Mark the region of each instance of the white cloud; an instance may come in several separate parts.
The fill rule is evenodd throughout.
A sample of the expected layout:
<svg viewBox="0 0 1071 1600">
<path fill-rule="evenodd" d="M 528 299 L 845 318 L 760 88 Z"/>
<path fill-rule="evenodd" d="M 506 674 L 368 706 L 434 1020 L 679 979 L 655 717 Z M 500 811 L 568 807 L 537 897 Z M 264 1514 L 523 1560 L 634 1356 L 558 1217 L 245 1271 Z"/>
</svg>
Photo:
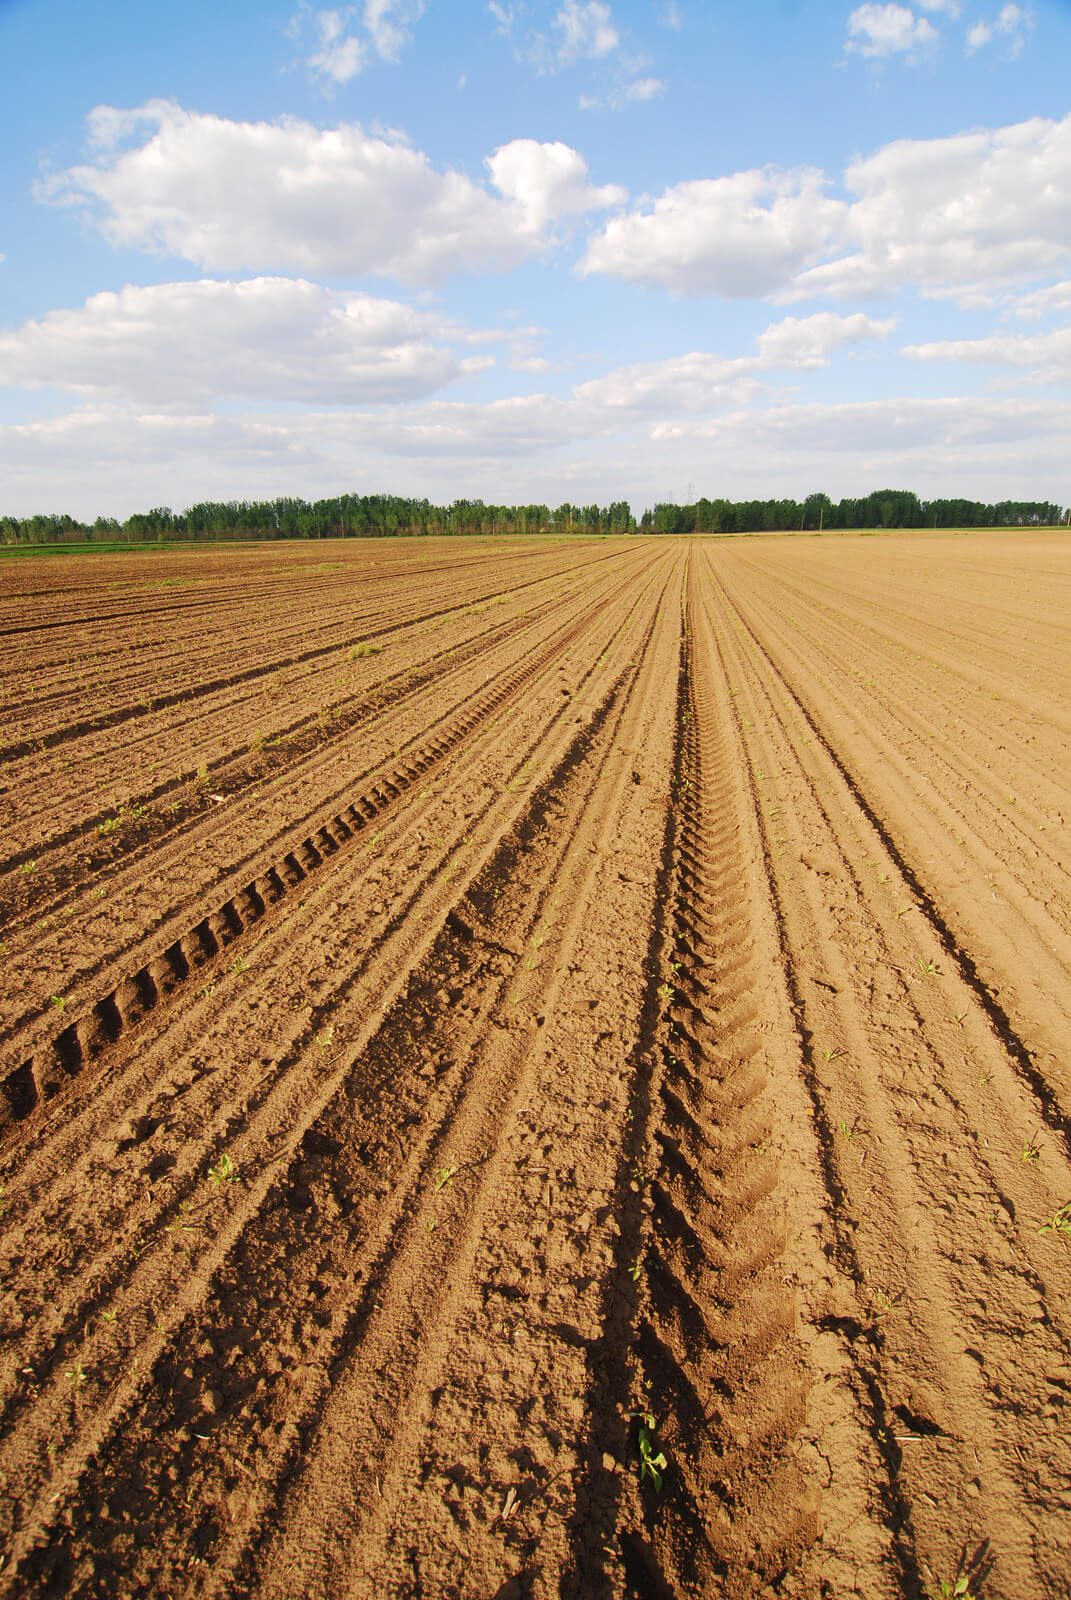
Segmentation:
<svg viewBox="0 0 1071 1600">
<path fill-rule="evenodd" d="M 0 383 L 15 387 L 61 387 L 86 396 L 103 396 L 159 406 L 200 404 L 222 395 L 308 403 L 402 402 L 421 398 L 493 362 L 489 355 L 458 359 L 450 345 L 514 341 L 519 335 L 463 330 L 402 304 L 353 291 L 337 292 L 303 280 L 259 278 L 238 283 L 207 281 L 162 284 L 94 295 L 79 309 L 53 311 L 40 319 L 0 333 Z"/>
<path fill-rule="evenodd" d="M 1021 124 L 927 140 L 898 140 L 849 165 L 843 179 L 850 202 L 830 196 L 831 179 L 815 169 L 753 171 L 680 183 L 606 223 L 590 240 L 577 270 L 664 288 L 677 295 L 772 296 L 784 302 L 825 295 L 859 300 L 912 288 L 931 296 L 955 296 L 967 303 L 982 303 L 1004 289 L 1065 270 L 1071 263 L 1071 117 L 1058 121 L 1037 117 Z"/>
<path fill-rule="evenodd" d="M 895 326 L 895 319 L 875 320 L 860 312 L 844 317 L 832 313 L 818 313 L 799 319 L 789 316 L 770 326 L 759 336 L 758 343 L 761 364 L 765 367 L 780 367 L 809 370 L 827 366 L 834 350 L 844 344 L 857 344 L 872 340 L 885 340 Z"/>
<path fill-rule="evenodd" d="M 708 420 L 663 422 L 651 429 L 654 441 L 687 460 L 701 459 L 721 466 L 731 482 L 753 469 L 760 484 L 763 465 L 789 486 L 824 480 L 835 496 L 871 490 L 880 481 L 900 481 L 926 496 L 966 493 L 979 498 L 1020 497 L 1027 482 L 1032 496 L 1059 500 L 1066 484 L 1066 439 L 1071 428 L 1071 403 L 1021 398 L 905 397 L 839 404 L 792 404 L 739 412 Z M 777 493 L 769 477 L 764 494 Z"/>
<path fill-rule="evenodd" d="M 324 81 L 328 90 L 348 82 L 364 68 L 371 50 L 385 61 L 398 62 L 402 48 L 411 38 L 411 27 L 424 13 L 424 0 L 366 0 L 362 8 L 350 4 L 340 9 L 314 9 L 304 2 L 286 26 L 289 38 L 300 41 L 309 29 L 313 36 L 313 45 L 305 64 Z"/>
<path fill-rule="evenodd" d="M 664 81 L 651 77 L 643 77 L 628 84 L 621 92 L 622 98 L 627 101 L 647 101 L 655 97 L 665 89 Z"/>
<path fill-rule="evenodd" d="M 866 59 L 883 60 L 903 53 L 910 59 L 917 59 L 937 44 L 939 33 L 925 17 L 918 17 L 908 7 L 893 3 L 865 3 L 853 10 L 848 19 L 848 39 L 845 46 L 847 51 L 857 53 Z M 944 9 L 932 5 L 929 9 Z"/>
<path fill-rule="evenodd" d="M 714 354 L 693 352 L 680 357 L 622 367 L 602 377 L 577 386 L 574 391 L 578 400 L 615 411 L 708 412 L 722 408 L 728 404 L 744 404 L 756 396 L 760 389 L 751 376 L 759 364 L 754 358 L 727 358 Z"/>
<path fill-rule="evenodd" d="M 680 31 L 683 26 L 683 19 L 679 8 L 675 0 L 668 0 L 659 7 L 658 20 L 662 25 L 675 31 Z"/>
<path fill-rule="evenodd" d="M 790 317 L 771 325 L 757 338 L 757 355 L 731 358 L 697 351 L 683 356 L 622 367 L 573 389 L 577 400 L 618 410 L 683 412 L 717 410 L 729 404 L 743 404 L 755 398 L 762 389 L 754 375 L 774 369 L 808 370 L 829 365 L 833 350 L 844 344 L 886 339 L 894 325 L 893 320 L 878 322 L 860 313 L 845 317 L 823 312 L 802 320 Z"/>
<path fill-rule="evenodd" d="M 1021 320 L 1037 320 L 1049 312 L 1071 310 L 1071 280 L 1065 280 L 1023 296 L 1016 302 L 1015 313 Z"/>
<path fill-rule="evenodd" d="M 425 8 L 423 0 L 365 0 L 363 17 L 364 25 L 378 54 L 383 60 L 398 62 L 402 48 L 411 39 L 411 26 L 422 17 Z"/>
<path fill-rule="evenodd" d="M 558 58 L 560 65 L 567 65 L 581 58 L 593 58 L 603 56 L 618 48 L 620 37 L 611 19 L 611 7 L 600 0 L 565 0 L 553 18 L 551 25 L 560 35 Z"/>
<path fill-rule="evenodd" d="M 615 203 L 624 196 L 616 186 L 584 187 L 584 160 L 566 146 L 522 140 L 501 147 L 487 163 L 492 179 L 511 186 L 495 195 L 459 172 L 440 172 L 397 136 L 372 136 L 354 122 L 323 130 L 293 117 L 273 123 L 242 123 L 184 110 L 171 102 L 154 101 L 131 112 L 100 106 L 89 117 L 90 142 L 97 159 L 52 176 L 37 186 L 38 198 L 79 208 L 111 243 L 178 257 L 215 271 L 282 269 L 310 275 L 386 274 L 414 283 L 434 282 L 455 270 L 504 270 L 538 252 L 548 242 L 547 225 L 558 216 Z"/>
<path fill-rule="evenodd" d="M 888 293 L 909 285 L 933 295 L 952 295 L 977 302 L 1001 288 L 1055 271 L 1071 260 L 1071 118 L 1056 122 L 1041 118 L 994 130 L 983 129 L 936 140 L 898 140 L 846 169 L 845 184 L 857 197 L 846 217 L 845 237 L 859 245 L 856 252 L 806 271 L 797 278 L 791 297 L 823 293 L 858 297 Z"/>
<path fill-rule="evenodd" d="M 1026 36 L 1034 24 L 1034 16 L 1032 12 L 1014 3 L 1004 5 L 993 21 L 980 20 L 972 25 L 967 31 L 967 50 L 972 54 L 1001 35 L 1007 42 L 1008 55 L 1014 58 L 1021 54 L 1025 44 Z"/>
<path fill-rule="evenodd" d="M 590 242 L 578 268 L 582 274 L 603 273 L 634 282 L 660 286 L 680 295 L 718 294 L 736 299 L 767 295 L 791 280 L 794 274 L 826 253 L 831 240 L 842 235 L 844 204 L 826 197 L 824 176 L 811 169 L 787 173 L 768 169 L 737 173 L 732 176 L 681 182 L 641 209 L 611 220 Z"/>
<path fill-rule="evenodd" d="M 995 335 L 973 340 L 940 341 L 904 347 L 901 353 L 914 360 L 983 363 L 1029 370 L 1031 380 L 1037 382 L 1062 381 L 1071 376 L 1071 326 L 1037 335 Z"/>
<path fill-rule="evenodd" d="M 367 48 L 357 36 L 346 33 L 343 15 L 339 11 L 322 10 L 313 13 L 312 22 L 317 38 L 317 47 L 308 58 L 308 64 L 314 72 L 328 79 L 334 84 L 343 84 L 363 70 Z"/>
<path fill-rule="evenodd" d="M 499 149 L 486 163 L 494 185 L 507 200 L 514 201 L 525 219 L 525 229 L 538 236 L 556 219 L 579 215 L 594 209 L 604 209 L 623 203 L 628 193 L 616 184 L 595 188 L 588 183 L 588 167 L 579 153 L 563 143 L 542 143 L 529 139 L 517 139 Z"/>
<path fill-rule="evenodd" d="M 666 483 L 694 481 L 698 492 L 738 498 L 795 494 L 818 483 L 835 496 L 869 492 L 879 483 L 903 483 L 924 495 L 965 493 L 981 498 L 1019 497 L 1026 482 L 1033 496 L 1058 500 L 1066 493 L 1066 441 L 1071 434 L 1071 403 L 1030 397 L 923 399 L 902 397 L 859 404 L 794 404 L 735 411 L 717 418 L 648 422 L 637 415 L 536 395 L 491 403 L 432 401 L 383 413 L 323 411 L 297 414 L 179 415 L 96 405 L 56 418 L 0 428 L 0 468 L 5 484 L 5 510 L 19 516 L 47 507 L 80 515 L 119 514 L 165 502 L 180 507 L 202 498 L 264 498 L 284 493 L 317 497 L 350 489 L 368 491 L 392 484 L 439 501 L 478 494 L 491 501 L 631 499 L 637 510 L 661 497 Z"/>
</svg>

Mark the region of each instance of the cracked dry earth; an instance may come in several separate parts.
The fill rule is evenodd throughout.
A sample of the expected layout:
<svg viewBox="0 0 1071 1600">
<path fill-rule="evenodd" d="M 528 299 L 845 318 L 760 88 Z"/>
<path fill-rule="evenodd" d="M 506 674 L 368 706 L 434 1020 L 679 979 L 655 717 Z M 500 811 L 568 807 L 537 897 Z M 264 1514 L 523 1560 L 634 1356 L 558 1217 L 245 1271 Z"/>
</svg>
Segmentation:
<svg viewBox="0 0 1071 1600">
<path fill-rule="evenodd" d="M 1069 540 L 1023 534 L 820 539 L 399 540 L 9 561 L 0 572 L 3 989 L 0 1017 L 0 1597 L 422 1597 L 921 1596 L 956 1582 L 998 1600 L 1071 1592 L 1071 1082 Z"/>
</svg>

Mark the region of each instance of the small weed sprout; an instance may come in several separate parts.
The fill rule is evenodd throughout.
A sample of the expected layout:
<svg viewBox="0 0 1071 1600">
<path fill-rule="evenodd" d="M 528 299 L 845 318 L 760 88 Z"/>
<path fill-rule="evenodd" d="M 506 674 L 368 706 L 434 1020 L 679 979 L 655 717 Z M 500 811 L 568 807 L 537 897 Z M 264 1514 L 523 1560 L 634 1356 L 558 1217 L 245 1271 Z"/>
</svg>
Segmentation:
<svg viewBox="0 0 1071 1600">
<path fill-rule="evenodd" d="M 917 968 L 921 976 L 936 976 L 940 975 L 940 970 L 936 962 L 931 959 L 924 959 L 920 956 L 917 960 Z"/>
<path fill-rule="evenodd" d="M 928 1568 L 924 1567 L 926 1583 L 925 1590 L 926 1600 L 970 1600 L 970 1597 L 979 1595 L 981 1591 L 975 1585 L 970 1568 L 964 1564 L 962 1556 L 951 1579 L 934 1580 Z M 977 1575 L 980 1581 L 984 1575 L 983 1571 Z"/>
<path fill-rule="evenodd" d="M 1038 1143 L 1038 1134 L 1036 1130 L 1030 1140 L 1022 1145 L 1019 1152 L 1019 1162 L 1025 1164 L 1038 1161 L 1040 1156 L 1040 1147 Z"/>
<path fill-rule="evenodd" d="M 51 995 L 50 1002 L 53 1008 L 60 1012 L 66 1011 L 67 1001 L 66 997 L 58 995 Z"/>
<path fill-rule="evenodd" d="M 348 659 L 352 661 L 379 653 L 383 646 L 365 641 L 355 644 L 348 653 Z"/>
<path fill-rule="evenodd" d="M 1071 1200 L 1059 1208 L 1038 1230 L 1040 1235 L 1048 1232 L 1061 1233 L 1071 1239 Z"/>
<path fill-rule="evenodd" d="M 638 1282 L 643 1272 L 645 1264 L 645 1258 L 643 1254 L 640 1254 L 628 1269 L 628 1273 L 633 1282 Z"/>
<path fill-rule="evenodd" d="M 437 1176 L 434 1188 L 436 1193 L 440 1192 L 448 1185 L 459 1170 L 456 1164 L 442 1167 L 436 1169 Z"/>
<path fill-rule="evenodd" d="M 224 1151 L 216 1165 L 209 1168 L 209 1179 L 217 1188 L 221 1182 L 235 1183 L 239 1181 L 239 1172 L 238 1168 L 229 1154 Z"/>
<path fill-rule="evenodd" d="M 656 1493 L 660 1493 L 663 1486 L 663 1475 L 668 1466 L 668 1461 L 663 1451 L 659 1448 L 655 1432 L 655 1415 L 650 1412 L 637 1413 L 639 1417 L 639 1425 L 637 1438 L 640 1457 L 640 1482 L 650 1481 Z"/>
</svg>

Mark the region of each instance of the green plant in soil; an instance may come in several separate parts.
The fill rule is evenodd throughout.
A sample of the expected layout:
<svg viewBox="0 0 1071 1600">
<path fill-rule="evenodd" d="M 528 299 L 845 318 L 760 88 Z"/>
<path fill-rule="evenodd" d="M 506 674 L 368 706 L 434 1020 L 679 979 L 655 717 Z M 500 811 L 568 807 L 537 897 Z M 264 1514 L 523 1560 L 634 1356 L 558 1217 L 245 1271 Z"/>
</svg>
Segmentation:
<svg viewBox="0 0 1071 1600">
<path fill-rule="evenodd" d="M 656 1423 L 654 1414 L 650 1412 L 637 1413 L 639 1420 L 637 1439 L 640 1458 L 640 1482 L 650 1481 L 656 1493 L 661 1492 L 668 1463 L 666 1456 L 660 1448 L 654 1431 Z"/>
<path fill-rule="evenodd" d="M 239 1170 L 230 1155 L 224 1152 L 214 1166 L 210 1166 L 208 1174 L 209 1179 L 217 1188 L 221 1182 L 235 1183 L 239 1181 Z"/>
<path fill-rule="evenodd" d="M 1039 1229 L 1038 1233 L 1060 1233 L 1071 1239 L 1071 1200 L 1059 1208 Z"/>
</svg>

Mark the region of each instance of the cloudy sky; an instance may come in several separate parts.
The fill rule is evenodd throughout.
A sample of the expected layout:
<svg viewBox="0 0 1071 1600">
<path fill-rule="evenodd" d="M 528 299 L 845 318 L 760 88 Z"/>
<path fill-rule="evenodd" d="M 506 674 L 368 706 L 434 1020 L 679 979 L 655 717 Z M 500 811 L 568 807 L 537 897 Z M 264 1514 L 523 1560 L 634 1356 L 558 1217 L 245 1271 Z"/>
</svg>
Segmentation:
<svg viewBox="0 0 1071 1600">
<path fill-rule="evenodd" d="M 116 513 L 195 500 L 376 490 L 500 501 L 654 501 L 914 488 L 922 494 L 1071 500 L 1071 0 L 926 0 L 850 5 L 824 0 L 368 0 L 327 9 L 307 1 L 0 0 L 0 142 L 0 512 Z"/>
</svg>

